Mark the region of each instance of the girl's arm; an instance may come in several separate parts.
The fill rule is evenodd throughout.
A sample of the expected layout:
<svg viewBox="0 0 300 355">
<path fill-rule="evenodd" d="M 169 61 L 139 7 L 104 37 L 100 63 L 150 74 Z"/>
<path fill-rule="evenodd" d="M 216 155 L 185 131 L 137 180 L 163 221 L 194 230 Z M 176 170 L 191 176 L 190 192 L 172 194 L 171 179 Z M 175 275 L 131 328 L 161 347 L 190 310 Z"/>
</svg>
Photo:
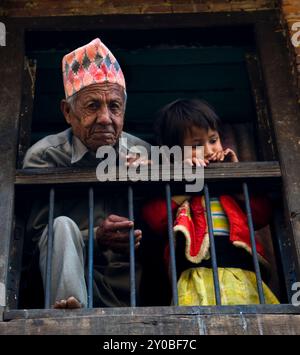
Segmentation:
<svg viewBox="0 0 300 355">
<path fill-rule="evenodd" d="M 250 196 L 250 206 L 255 231 L 256 230 L 260 229 L 266 226 L 270 223 L 272 215 L 272 208 L 271 201 L 266 196 L 252 195 L 254 196 Z M 243 209 L 245 213 L 246 211 L 244 194 L 235 194 L 234 196 L 235 198 Z"/>
<path fill-rule="evenodd" d="M 142 215 L 141 213 L 142 218 L 153 231 L 158 234 L 164 234 L 167 230 L 167 208 L 166 199 L 160 198 L 152 200 L 145 204 L 142 209 Z M 176 212 L 178 208 L 185 200 L 189 198 L 188 196 L 173 196 L 172 199 L 171 204 L 173 219 L 174 219 Z"/>
<path fill-rule="evenodd" d="M 267 197 L 263 196 L 250 196 L 250 205 L 253 222 L 255 229 L 259 229 L 269 224 L 271 219 L 272 213 L 271 202 Z M 218 154 L 223 154 L 221 158 L 218 156 L 219 159 L 230 162 L 239 162 L 237 155 L 232 149 L 228 148 L 222 152 Z M 243 193 L 239 193 L 234 195 L 235 198 L 239 203 L 245 212 L 246 209 L 245 206 L 245 198 Z"/>
</svg>

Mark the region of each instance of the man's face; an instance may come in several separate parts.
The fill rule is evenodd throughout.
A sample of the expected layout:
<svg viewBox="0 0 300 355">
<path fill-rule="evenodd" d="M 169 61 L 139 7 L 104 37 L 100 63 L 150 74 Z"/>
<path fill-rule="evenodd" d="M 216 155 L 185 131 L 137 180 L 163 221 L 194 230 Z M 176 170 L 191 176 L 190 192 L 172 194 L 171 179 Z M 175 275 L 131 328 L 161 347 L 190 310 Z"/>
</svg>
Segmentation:
<svg viewBox="0 0 300 355">
<path fill-rule="evenodd" d="M 79 138 L 89 149 L 96 152 L 99 147 L 105 145 L 115 145 L 121 134 L 123 127 L 125 108 L 125 98 L 124 89 L 117 84 L 111 83 L 104 83 L 102 84 L 93 84 L 84 88 L 77 93 L 74 105 L 70 105 L 64 99 L 62 102 L 62 109 L 67 122 L 72 126 L 73 134 Z"/>
</svg>

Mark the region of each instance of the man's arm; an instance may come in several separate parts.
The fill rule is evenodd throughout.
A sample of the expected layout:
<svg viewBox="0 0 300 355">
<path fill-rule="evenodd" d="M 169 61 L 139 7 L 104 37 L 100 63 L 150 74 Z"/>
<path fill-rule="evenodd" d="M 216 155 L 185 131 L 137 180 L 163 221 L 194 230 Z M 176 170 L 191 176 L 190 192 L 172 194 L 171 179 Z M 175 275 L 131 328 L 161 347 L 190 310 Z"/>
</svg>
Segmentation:
<svg viewBox="0 0 300 355">
<path fill-rule="evenodd" d="M 36 145 L 33 145 L 27 152 L 24 159 L 23 166 L 24 169 L 29 168 L 49 168 L 56 167 L 56 165 L 53 160 L 49 159 L 45 159 L 47 158 L 47 152 L 36 149 Z"/>
</svg>

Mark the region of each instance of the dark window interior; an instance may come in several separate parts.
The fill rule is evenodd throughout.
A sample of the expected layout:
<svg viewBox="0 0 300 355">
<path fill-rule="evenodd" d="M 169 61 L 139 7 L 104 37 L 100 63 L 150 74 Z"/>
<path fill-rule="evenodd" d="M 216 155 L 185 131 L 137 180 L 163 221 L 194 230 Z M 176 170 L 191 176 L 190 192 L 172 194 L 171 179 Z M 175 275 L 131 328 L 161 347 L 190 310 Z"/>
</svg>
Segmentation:
<svg viewBox="0 0 300 355">
<path fill-rule="evenodd" d="M 155 144 L 153 133 L 153 121 L 156 111 L 164 105 L 180 97 L 196 97 L 203 98 L 214 106 L 224 123 L 229 143 L 243 155 L 242 160 L 254 160 L 258 159 L 253 142 L 253 123 L 256 118 L 244 55 L 255 51 L 252 29 L 248 27 L 220 28 L 209 29 L 127 30 L 108 30 L 73 32 L 28 32 L 26 38 L 26 56 L 37 60 L 37 67 L 31 141 L 32 144 L 46 135 L 56 133 L 68 127 L 60 111 L 60 101 L 64 96 L 61 69 L 61 60 L 64 54 L 98 37 L 110 48 L 118 60 L 123 70 L 127 84 L 128 99 L 125 120 L 125 130 Z M 244 146 L 245 138 L 249 143 L 246 149 Z"/>
</svg>

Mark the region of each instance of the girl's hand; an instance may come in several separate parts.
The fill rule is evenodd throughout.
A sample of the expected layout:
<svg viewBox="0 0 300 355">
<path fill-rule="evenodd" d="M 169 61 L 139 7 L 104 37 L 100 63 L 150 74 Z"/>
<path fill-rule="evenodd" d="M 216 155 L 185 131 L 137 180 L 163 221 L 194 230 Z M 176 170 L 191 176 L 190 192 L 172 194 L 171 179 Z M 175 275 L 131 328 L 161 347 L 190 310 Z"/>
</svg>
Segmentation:
<svg viewBox="0 0 300 355">
<path fill-rule="evenodd" d="M 225 160 L 229 162 L 237 162 L 239 161 L 236 154 L 232 149 L 228 148 L 224 149 L 226 150 L 223 150 L 216 152 L 210 157 L 209 161 L 221 162 Z"/>
<path fill-rule="evenodd" d="M 224 150 L 224 155 L 226 160 L 230 162 L 239 162 L 239 161 L 236 154 L 232 149 L 228 148 Z"/>
<path fill-rule="evenodd" d="M 205 167 L 209 164 L 209 161 L 206 159 L 199 159 L 195 157 L 191 158 L 188 158 L 183 161 L 183 163 L 190 166 L 194 166 Z"/>
</svg>

